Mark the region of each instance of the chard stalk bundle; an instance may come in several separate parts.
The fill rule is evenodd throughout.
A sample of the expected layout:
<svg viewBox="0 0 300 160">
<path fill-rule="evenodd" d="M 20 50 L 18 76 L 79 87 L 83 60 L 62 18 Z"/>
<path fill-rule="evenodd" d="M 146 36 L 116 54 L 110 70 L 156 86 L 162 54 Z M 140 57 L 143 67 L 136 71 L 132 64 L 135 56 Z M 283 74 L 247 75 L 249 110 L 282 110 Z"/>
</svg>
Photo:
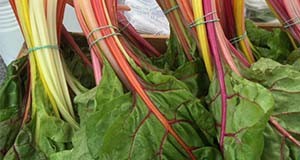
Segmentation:
<svg viewBox="0 0 300 160">
<path fill-rule="evenodd" d="M 259 51 L 267 51 L 273 59 L 262 58 L 255 62 L 250 49 L 251 45 L 245 32 L 243 12 L 244 8 L 243 1 L 233 0 L 229 1 L 207 0 L 174 0 L 158 1 L 170 20 L 172 29 L 177 32 L 169 39 L 167 53 L 160 53 L 136 32 L 121 11 L 130 9 L 118 4 L 116 0 L 10 0 L 18 19 L 28 48 L 27 54 L 13 62 L 8 68 L 8 75 L 0 90 L 0 159 L 49 159 L 53 160 L 74 159 L 117 159 L 145 160 L 150 159 L 211 159 L 215 160 L 256 159 L 296 159 L 300 156 L 299 127 L 300 108 L 300 91 L 299 50 L 292 51 L 293 46 L 285 32 L 277 29 L 271 32 L 247 25 L 251 41 Z M 67 2 L 75 7 L 76 14 L 85 35 L 70 34 L 62 24 L 64 9 Z M 295 17 L 299 11 L 290 4 L 298 5 L 293 1 L 276 1 L 290 6 L 284 11 Z M 273 60 L 279 61 L 286 64 L 281 64 Z"/>
<path fill-rule="evenodd" d="M 225 72 L 227 64 L 231 70 L 237 74 L 241 76 L 241 74 L 236 64 L 236 61 L 246 67 L 250 66 L 251 59 L 246 59 L 242 54 L 242 53 L 235 48 L 226 37 L 225 33 L 229 33 L 223 30 L 218 14 L 223 14 L 218 10 L 216 1 L 192 0 L 194 15 L 194 21 L 192 26 L 196 28 L 196 32 L 198 39 L 200 48 L 202 52 L 202 56 L 206 65 L 207 72 L 211 80 L 213 80 L 214 72 L 219 83 L 221 94 L 222 116 L 220 134 L 220 147 L 223 151 L 224 145 L 224 139 L 226 135 L 227 100 L 228 96 L 226 89 L 225 79 Z M 230 19 L 229 17 L 225 20 Z"/>
<path fill-rule="evenodd" d="M 250 42 L 248 38 L 245 26 L 245 14 L 244 16 L 245 8 L 245 1 L 243 0 L 231 0 L 227 1 L 218 1 L 216 5 L 217 11 L 220 18 L 220 20 L 222 27 L 223 28 L 227 38 L 228 38 L 233 45 L 237 45 L 237 46 L 242 52 L 245 57 L 250 64 L 254 63 L 255 61 L 252 51 L 251 43 Z"/>
<path fill-rule="evenodd" d="M 139 50 L 146 54 L 147 56 L 151 57 L 155 56 L 157 57 L 161 56 L 161 53 L 155 48 L 147 41 L 143 38 L 141 36 L 130 23 L 124 15 L 120 12 L 118 12 L 118 20 L 122 34 L 125 36 L 128 41 L 132 43 L 132 46 L 139 48 Z"/>
<path fill-rule="evenodd" d="M 28 0 L 10 0 L 12 5 L 18 18 L 26 42 L 28 49 L 29 59 L 31 72 L 32 90 L 33 100 L 38 93 L 34 93 L 36 74 L 38 72 L 49 97 L 56 116 L 61 117 L 71 124 L 74 128 L 78 128 L 78 124 L 75 120 L 75 116 L 70 97 L 63 65 L 59 49 L 59 37 L 61 30 L 61 25 L 64 13 L 64 8 L 65 2 L 53 0 L 54 1 Z M 32 104 L 32 116 L 34 116 L 39 107 Z"/>
<path fill-rule="evenodd" d="M 270 8 L 280 21 L 281 22 L 283 26 L 297 42 L 299 45 L 300 41 L 300 11 L 299 13 L 300 2 L 297 0 L 288 0 L 290 1 L 284 0 L 266 0 Z"/>
<path fill-rule="evenodd" d="M 84 0 L 75 0 L 74 5 L 81 24 L 82 28 L 84 28 L 85 34 L 90 41 L 90 45 L 98 56 L 108 60 L 111 65 L 122 81 L 133 94 L 141 98 L 146 107 L 149 111 L 149 116 L 152 115 L 157 119 L 161 126 L 166 129 L 166 134 L 172 136 L 180 148 L 190 159 L 196 159 L 196 156 L 193 152 L 193 148 L 187 144 L 187 142 L 183 139 L 178 131 L 174 129 L 173 123 L 165 117 L 160 108 L 153 100 L 149 95 L 149 89 L 147 89 L 149 84 L 143 81 L 143 77 L 141 77 L 137 72 L 137 65 L 138 65 L 126 48 L 128 47 L 122 43 L 122 38 L 119 34 L 117 29 L 118 23 L 116 13 L 116 1 L 106 0 L 96 1 L 98 0 L 92 0 L 88 1 Z M 148 116 L 141 123 L 142 126 L 147 120 Z M 98 29 L 97 33 L 94 31 Z"/>
<path fill-rule="evenodd" d="M 189 29 L 186 24 L 187 24 L 184 20 L 184 16 L 187 13 L 180 11 L 179 7 L 180 7 L 176 0 L 157 0 L 157 2 L 161 7 L 164 11 L 166 15 L 169 20 L 171 27 L 180 43 L 188 60 L 191 61 L 194 59 L 191 53 L 192 53 L 193 47 L 193 38 L 189 31 Z M 185 4 L 189 2 L 184 2 Z"/>
</svg>

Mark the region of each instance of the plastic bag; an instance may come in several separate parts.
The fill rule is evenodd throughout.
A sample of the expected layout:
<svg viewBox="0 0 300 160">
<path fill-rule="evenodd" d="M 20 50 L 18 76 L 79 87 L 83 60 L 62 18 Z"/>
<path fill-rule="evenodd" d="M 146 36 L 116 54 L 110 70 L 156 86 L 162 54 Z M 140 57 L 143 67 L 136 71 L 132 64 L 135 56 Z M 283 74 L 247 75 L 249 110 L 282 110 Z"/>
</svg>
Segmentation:
<svg viewBox="0 0 300 160">
<path fill-rule="evenodd" d="M 130 23 L 134 26 L 139 33 L 148 34 L 153 34 L 158 35 L 156 34 L 163 35 L 168 35 L 170 32 L 169 25 L 168 21 L 163 12 L 155 0 L 124 0 L 124 4 L 130 7 L 132 11 L 125 12 L 125 15 Z"/>
<path fill-rule="evenodd" d="M 277 20 L 270 10 L 265 0 L 246 0 L 245 3 L 247 10 L 247 17 L 252 20 L 259 22 L 276 22 Z"/>
<path fill-rule="evenodd" d="M 13 11 L 10 5 L 8 0 L 0 0 L 0 52 L 1 56 L 6 64 L 8 65 L 10 63 L 14 60 L 15 60 L 21 48 L 24 41 L 19 27 Z"/>
</svg>

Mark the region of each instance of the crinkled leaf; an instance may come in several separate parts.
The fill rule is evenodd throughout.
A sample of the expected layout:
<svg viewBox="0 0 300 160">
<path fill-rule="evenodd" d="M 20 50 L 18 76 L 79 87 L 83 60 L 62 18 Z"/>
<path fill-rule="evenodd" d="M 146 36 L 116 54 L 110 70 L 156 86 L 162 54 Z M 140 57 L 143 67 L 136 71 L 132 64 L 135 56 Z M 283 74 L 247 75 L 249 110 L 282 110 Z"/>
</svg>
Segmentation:
<svg viewBox="0 0 300 160">
<path fill-rule="evenodd" d="M 267 159 L 265 160 L 272 159 L 280 159 L 295 160 L 299 160 L 300 157 L 299 148 L 298 148 L 293 144 L 288 141 L 286 141 L 285 137 L 282 136 L 274 127 L 269 124 L 268 125 L 264 133 L 265 141 L 265 145 L 264 152 L 262 156 L 262 159 Z"/>
<path fill-rule="evenodd" d="M 171 31 L 170 37 L 168 41 L 167 42 L 168 47 L 166 53 L 161 56 L 162 57 L 156 58 L 152 58 L 154 59 L 153 64 L 161 68 L 163 68 L 169 70 L 175 70 L 179 67 L 183 65 L 188 62 L 188 59 L 187 59 L 182 46 L 176 36 L 176 32 L 175 34 L 174 31 Z M 192 46 L 191 49 L 190 54 L 196 57 L 198 57 L 196 50 L 196 43 L 193 41 L 191 41 Z"/>
<path fill-rule="evenodd" d="M 75 97 L 75 101 L 78 111 L 80 119 L 80 125 L 85 126 L 87 118 L 92 114 L 98 110 L 101 106 L 122 95 L 124 95 L 123 87 L 120 81 L 109 64 L 108 66 L 105 60 L 105 66 L 103 69 L 103 78 L 98 86 L 81 95 Z M 72 141 L 73 143 L 74 149 L 70 150 L 66 150 L 52 155 L 50 159 L 63 159 L 61 160 L 67 159 L 71 157 L 74 159 L 87 160 L 93 159 L 89 152 L 86 141 L 82 139 L 86 137 L 86 130 L 81 130 L 80 132 L 76 132 L 74 136 Z M 96 100 L 95 97 L 99 97 Z"/>
<path fill-rule="evenodd" d="M 13 62 L 9 65 L 8 70 L 7 77 L 3 83 L 0 88 L 0 159 L 2 159 L 4 155 L 12 145 L 19 131 L 21 123 L 22 117 L 22 109 L 21 107 L 22 101 L 21 99 L 23 95 L 22 92 L 22 83 L 21 74 L 24 64 L 25 66 L 25 61 L 26 57 Z"/>
<path fill-rule="evenodd" d="M 275 107 L 274 111 L 272 115 L 275 119 L 280 125 L 294 136 L 299 142 L 300 140 L 300 78 L 300 73 L 295 67 L 288 65 L 282 65 L 272 60 L 268 59 L 262 59 L 251 67 L 251 73 L 247 74 L 251 80 L 260 82 L 263 85 L 270 90 L 275 100 Z M 272 125 L 272 128 L 267 129 L 265 133 L 266 144 L 265 149 L 264 156 L 267 157 L 271 154 L 274 158 L 272 159 L 299 159 L 300 148 L 292 144 L 287 138 L 283 138 L 283 137 Z M 274 148 L 274 150 L 270 150 L 269 148 Z M 280 153 L 281 154 L 276 154 L 272 152 Z"/>
<path fill-rule="evenodd" d="M 34 136 L 29 128 L 25 127 L 19 132 L 19 133 L 14 143 L 13 147 L 11 147 L 9 151 L 5 156 L 4 160 L 47 160 L 46 155 L 36 149 L 33 145 L 34 143 Z"/>
<path fill-rule="evenodd" d="M 292 52 L 291 53 L 288 57 L 287 62 L 287 64 L 293 65 L 291 64 L 299 63 L 300 61 L 299 62 L 300 56 L 300 49 L 298 48 L 296 49 Z"/>
<path fill-rule="evenodd" d="M 124 94 L 123 88 L 122 84 L 114 72 L 110 65 L 106 65 L 103 69 L 103 78 L 98 86 L 81 95 L 77 96 L 74 100 L 77 107 L 77 109 L 79 113 L 81 123 L 83 123 L 83 121 L 87 116 L 88 114 L 93 112 L 97 110 L 96 106 L 99 107 L 105 103 L 109 102 L 116 97 L 117 97 Z M 106 60 L 104 64 L 107 64 Z M 96 100 L 95 97 L 99 97 Z"/>
<path fill-rule="evenodd" d="M 260 85 L 241 78 L 233 74 L 234 75 L 227 74 L 225 80 L 226 78 L 226 86 L 228 95 L 227 106 L 227 114 L 226 118 L 227 120 L 226 133 L 224 145 L 224 155 L 225 159 L 229 160 L 244 159 L 259 159 L 262 154 L 264 145 L 264 140 L 263 133 L 274 105 L 274 101 L 270 92 L 266 89 Z M 217 80 L 214 80 L 210 87 L 208 98 L 211 110 L 214 115 L 217 122 L 217 126 L 220 126 L 221 123 L 221 99 L 219 86 Z"/>
<path fill-rule="evenodd" d="M 95 105 L 96 111 L 87 116 L 86 121 L 81 127 L 74 137 L 73 142 L 74 149 L 59 153 L 51 157 L 53 159 L 110 159 L 108 160 L 133 159 L 145 160 L 148 159 L 189 159 L 188 155 L 172 136 L 167 133 L 165 129 L 158 120 L 148 109 L 139 96 L 131 93 L 123 93 L 107 99 L 103 99 L 105 92 L 99 92 L 100 88 L 98 88 L 98 93 L 95 98 Z M 179 135 L 189 146 L 193 148 L 193 152 L 198 159 L 221 159 L 221 156 L 214 144 L 215 134 L 214 120 L 212 116 L 190 92 L 184 83 L 181 82 L 172 76 L 165 76 L 159 73 L 150 73 L 144 77 L 146 82 L 153 84 L 147 86 L 149 95 L 159 109 L 170 122 L 175 130 Z M 111 79 L 114 77 L 103 76 L 104 79 Z"/>
<path fill-rule="evenodd" d="M 177 79 L 185 83 L 193 94 L 198 97 L 201 97 L 207 95 L 209 83 L 210 83 L 207 75 L 206 72 L 203 62 L 199 60 L 191 62 L 189 62 L 183 65 L 177 69 L 176 70 L 173 74 Z"/>
<path fill-rule="evenodd" d="M 266 47 L 268 46 L 267 43 L 270 38 L 271 36 L 272 38 L 272 32 L 268 31 L 264 29 L 258 28 L 251 20 L 247 20 L 246 23 L 247 34 L 251 41 L 253 45 L 262 47 Z"/>
<path fill-rule="evenodd" d="M 35 81 L 34 91 L 32 93 L 32 107 L 36 108 L 36 112 L 30 116 L 33 116 L 30 122 L 26 124 L 18 134 L 13 146 L 11 147 L 10 152 L 6 155 L 4 159 L 20 159 L 24 160 L 39 159 L 45 159 L 51 156 L 51 154 L 70 148 L 71 140 L 74 131 L 70 124 L 64 121 L 59 117 L 55 116 L 54 112 L 51 105 L 49 98 L 46 92 L 38 75 L 37 74 Z"/>
<path fill-rule="evenodd" d="M 104 107 L 103 110 L 96 113 L 89 118 L 89 122 L 86 127 L 87 138 L 88 146 L 93 157 L 101 159 L 121 159 L 125 157 L 135 159 L 149 159 L 162 157 L 168 159 L 188 159 L 188 157 L 177 143 L 173 137 L 167 134 L 165 129 L 154 116 L 150 114 L 148 110 L 140 99 L 128 94 L 119 98 L 118 98 L 110 104 Z M 213 120 L 206 116 L 205 114 L 209 114 L 200 104 L 199 102 L 185 102 L 187 96 L 181 95 L 176 95 L 172 93 L 168 96 L 164 96 L 159 94 L 155 95 L 151 98 L 157 98 L 156 102 L 166 98 L 173 103 L 170 104 L 175 107 L 170 110 L 163 107 L 163 106 L 170 107 L 168 103 L 161 103 L 161 110 L 165 111 L 170 120 L 174 120 L 174 128 L 190 146 L 199 147 L 203 147 L 209 144 L 209 133 L 212 128 Z M 206 130 L 202 131 L 200 127 L 194 127 L 189 124 L 194 122 L 196 126 L 198 121 Z M 177 112 L 177 120 L 175 120 L 175 112 Z M 196 123 L 191 120 L 198 118 Z M 197 149 L 194 150 L 195 154 L 197 154 Z M 177 111 L 176 107 L 180 107 Z M 133 101 L 134 98 L 136 102 Z"/>
<path fill-rule="evenodd" d="M 68 145 L 71 141 L 72 136 L 74 131 L 70 124 L 64 121 L 59 117 L 55 116 L 48 96 L 44 89 L 41 81 L 37 77 L 37 82 L 35 88 L 35 94 L 33 94 L 33 104 L 37 109 L 35 118 L 33 118 L 33 128 L 34 128 L 33 132 L 35 136 L 35 142 L 38 148 L 48 157 L 52 154 L 68 148 Z"/>
<path fill-rule="evenodd" d="M 293 46 L 288 36 L 285 32 L 280 29 L 275 29 L 271 32 L 264 29 L 259 28 L 252 22 L 247 20 L 246 24 L 248 37 L 254 46 L 258 53 L 256 53 L 256 58 L 258 59 L 263 57 L 268 58 L 270 58 L 280 62 L 285 62 L 287 59 L 289 55 L 293 50 Z"/>
</svg>

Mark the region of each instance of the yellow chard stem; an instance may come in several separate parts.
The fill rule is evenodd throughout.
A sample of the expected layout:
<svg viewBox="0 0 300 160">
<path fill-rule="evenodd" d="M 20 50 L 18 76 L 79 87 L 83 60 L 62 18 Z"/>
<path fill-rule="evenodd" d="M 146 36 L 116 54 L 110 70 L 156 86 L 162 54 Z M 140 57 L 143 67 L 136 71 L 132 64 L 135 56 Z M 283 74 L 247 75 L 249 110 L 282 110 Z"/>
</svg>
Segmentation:
<svg viewBox="0 0 300 160">
<path fill-rule="evenodd" d="M 251 64 L 255 62 L 252 52 L 250 42 L 247 36 L 248 35 L 243 35 L 246 33 L 245 24 L 245 18 L 244 14 L 245 8 L 244 0 L 234 0 L 233 6 L 234 12 L 234 16 L 236 24 L 236 32 L 238 37 L 243 37 L 239 42 L 239 44 L 249 63 Z"/>
<path fill-rule="evenodd" d="M 41 17 L 45 16 L 43 11 L 40 10 L 44 10 L 44 6 L 42 2 L 42 1 L 37 2 L 31 1 L 30 6 L 30 21 L 31 21 L 30 25 L 32 30 L 32 34 L 33 42 L 32 47 L 39 46 L 43 46 L 42 41 L 45 41 L 43 37 L 45 37 L 47 33 L 46 32 L 45 34 L 46 30 L 44 30 L 45 26 L 45 23 L 43 23 L 43 18 Z M 50 66 L 50 58 L 48 54 L 43 52 L 49 49 L 44 49 L 46 50 L 40 50 L 32 52 L 31 54 L 33 54 L 35 58 L 37 67 L 39 71 L 40 75 L 40 77 L 46 89 L 47 94 L 54 97 L 54 100 L 57 95 L 56 95 L 51 92 L 55 88 L 52 86 L 57 86 L 54 81 L 53 77 L 50 75 L 54 73 L 53 72 L 50 68 L 45 71 L 45 68 L 49 68 L 46 66 Z M 36 17 L 35 11 L 39 12 L 39 17 Z M 52 105 L 56 107 L 56 103 L 52 101 Z M 45 42 L 48 43 L 49 45 L 49 42 Z M 55 113 L 58 115 L 60 114 Z M 53 109 L 56 110 L 58 109 Z"/>
<path fill-rule="evenodd" d="M 177 10 L 173 11 L 176 18 L 179 23 L 178 23 L 180 28 L 183 32 L 185 38 L 188 42 L 188 43 L 189 46 L 187 47 L 191 48 L 191 44 L 189 40 L 189 37 L 185 29 L 185 27 L 183 23 L 181 23 L 181 18 L 179 14 L 179 12 L 180 11 Z M 170 3 L 172 6 L 176 6 L 177 4 L 177 2 L 175 1 L 170 1 Z"/>
<path fill-rule="evenodd" d="M 33 93 L 35 92 L 34 88 L 36 84 L 35 82 L 36 74 L 39 74 L 39 77 L 41 80 L 52 105 L 54 113 L 58 118 L 60 115 L 75 128 L 78 128 L 78 125 L 74 118 L 75 116 L 72 105 L 61 59 L 60 54 L 58 49 L 48 48 L 39 49 L 35 50 L 34 48 L 39 47 L 50 45 L 58 45 L 57 28 L 57 6 L 58 0 L 44 1 L 46 0 L 15 0 L 16 8 L 23 34 L 27 44 L 27 47 L 33 49 L 29 56 L 29 60 L 31 65 L 31 78 L 33 81 L 32 89 L 33 95 L 33 100 L 38 93 Z M 32 104 L 33 111 L 33 115 L 35 115 L 38 106 L 33 105 Z"/>
<path fill-rule="evenodd" d="M 33 39 L 32 30 L 30 22 L 29 7 L 27 0 L 21 0 L 19 1 L 15 1 L 15 2 L 17 9 L 18 17 L 19 15 L 20 27 L 22 28 L 24 39 L 26 40 L 28 49 L 33 47 Z M 35 95 L 35 89 L 36 69 L 36 65 L 34 53 L 29 55 L 30 69 L 31 70 L 32 90 L 33 94 L 34 95 Z M 32 117 L 34 117 L 36 113 L 37 107 L 34 103 L 32 106 Z M 58 110 L 54 108 L 54 111 L 57 116 L 59 116 L 59 114 Z M 35 98 L 33 95 L 33 97 L 33 99 Z M 48 90 L 48 88 L 45 89 Z M 52 102 L 54 102 L 53 99 Z"/>
<path fill-rule="evenodd" d="M 198 40 L 199 40 L 201 50 L 206 68 L 210 81 L 213 77 L 213 67 L 211 59 L 211 55 L 208 41 L 207 36 L 206 28 L 205 25 L 199 25 L 197 26 L 196 27 Z M 204 21 L 206 20 L 202 17 L 204 16 L 203 9 L 202 0 L 192 0 L 194 16 L 195 20 L 202 19 L 202 21 Z"/>
</svg>

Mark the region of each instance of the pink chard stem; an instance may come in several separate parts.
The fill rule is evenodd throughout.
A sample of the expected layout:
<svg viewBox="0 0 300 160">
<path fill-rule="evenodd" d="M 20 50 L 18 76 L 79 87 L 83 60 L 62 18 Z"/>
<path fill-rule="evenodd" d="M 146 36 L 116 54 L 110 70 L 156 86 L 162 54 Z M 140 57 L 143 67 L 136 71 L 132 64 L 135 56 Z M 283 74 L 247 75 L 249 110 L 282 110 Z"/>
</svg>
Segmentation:
<svg viewBox="0 0 300 160">
<path fill-rule="evenodd" d="M 220 148 L 223 152 L 224 144 L 224 140 L 226 132 L 226 125 L 227 105 L 227 94 L 225 82 L 225 76 L 222 63 L 221 57 L 220 57 L 218 48 L 219 48 L 217 41 L 216 35 L 215 24 L 213 23 L 208 23 L 206 24 L 207 28 L 208 37 L 210 45 L 212 56 L 214 59 L 216 67 L 216 71 L 219 82 L 221 93 L 221 103 L 222 109 L 221 120 L 221 124 L 220 143 Z M 204 10 L 205 15 L 207 15 L 213 12 L 212 9 L 212 0 L 203 0 Z M 213 15 L 210 15 L 206 17 L 206 21 L 214 20 L 213 19 Z"/>
</svg>

